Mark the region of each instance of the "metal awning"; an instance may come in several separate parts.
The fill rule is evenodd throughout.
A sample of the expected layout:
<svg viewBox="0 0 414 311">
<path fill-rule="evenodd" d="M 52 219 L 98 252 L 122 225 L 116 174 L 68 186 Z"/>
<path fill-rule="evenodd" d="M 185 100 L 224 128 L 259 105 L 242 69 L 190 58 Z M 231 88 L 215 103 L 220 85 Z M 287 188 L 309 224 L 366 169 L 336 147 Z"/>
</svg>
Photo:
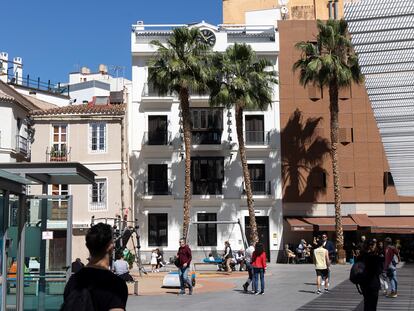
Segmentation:
<svg viewBox="0 0 414 311">
<path fill-rule="evenodd" d="M 365 76 L 365 84 L 382 139 L 385 151 L 398 195 L 414 196 L 414 58 L 414 0 L 391 1 L 387 0 L 345 0 L 344 13 L 352 38 L 352 42 L 358 55 L 362 72 Z"/>
<path fill-rule="evenodd" d="M 24 178 L 36 183 L 47 184 L 89 184 L 94 183 L 94 178 L 96 174 L 78 162 L 61 162 L 39 163 L 34 162 L 32 163 L 0 163 L 0 169 L 8 173 L 19 175 L 24 177 Z"/>
<path fill-rule="evenodd" d="M 25 185 L 30 185 L 37 184 L 37 183 L 33 181 L 20 176 L 0 169 L 0 189 L 3 190 L 7 190 L 13 193 L 18 194 L 23 193 Z"/>
</svg>

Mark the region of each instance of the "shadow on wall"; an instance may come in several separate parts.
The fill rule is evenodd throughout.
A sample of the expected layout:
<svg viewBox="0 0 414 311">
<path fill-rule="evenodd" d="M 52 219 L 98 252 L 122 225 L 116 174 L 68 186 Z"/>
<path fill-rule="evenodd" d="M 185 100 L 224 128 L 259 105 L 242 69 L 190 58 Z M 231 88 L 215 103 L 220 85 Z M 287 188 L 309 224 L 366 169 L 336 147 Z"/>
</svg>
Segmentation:
<svg viewBox="0 0 414 311">
<path fill-rule="evenodd" d="M 281 134 L 282 166 L 283 190 L 284 195 L 282 199 L 286 202 L 307 202 L 312 203 L 317 200 L 318 196 L 326 192 L 325 178 L 327 171 L 322 167 L 325 157 L 329 154 L 330 148 L 330 144 L 328 140 L 318 135 L 317 128 L 323 117 L 315 118 L 309 118 L 303 121 L 302 112 L 297 108 L 289 119 Z"/>
</svg>

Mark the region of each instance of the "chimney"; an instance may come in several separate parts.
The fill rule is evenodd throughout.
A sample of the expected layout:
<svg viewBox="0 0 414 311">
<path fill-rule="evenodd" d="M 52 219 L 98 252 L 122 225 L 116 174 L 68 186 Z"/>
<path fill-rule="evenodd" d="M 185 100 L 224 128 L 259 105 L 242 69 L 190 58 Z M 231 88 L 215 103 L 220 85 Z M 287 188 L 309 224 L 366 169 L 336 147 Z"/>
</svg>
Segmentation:
<svg viewBox="0 0 414 311">
<path fill-rule="evenodd" d="M 107 66 L 104 64 L 100 64 L 98 68 L 98 71 L 102 74 L 107 74 L 108 72 Z"/>
<path fill-rule="evenodd" d="M 22 84 L 23 79 L 22 74 L 23 76 L 22 62 L 22 58 L 20 57 L 14 57 L 13 60 L 13 76 L 15 79 L 15 84 Z"/>
<path fill-rule="evenodd" d="M 90 74 L 90 69 L 87 67 L 82 67 L 81 70 L 81 74 Z"/>
<path fill-rule="evenodd" d="M 135 26 L 135 30 L 142 31 L 145 29 L 144 22 L 145 21 L 137 21 L 137 24 Z"/>
<path fill-rule="evenodd" d="M 8 82 L 8 77 L 7 73 L 8 69 L 8 53 L 4 52 L 0 52 L 0 80 L 6 83 Z"/>
</svg>

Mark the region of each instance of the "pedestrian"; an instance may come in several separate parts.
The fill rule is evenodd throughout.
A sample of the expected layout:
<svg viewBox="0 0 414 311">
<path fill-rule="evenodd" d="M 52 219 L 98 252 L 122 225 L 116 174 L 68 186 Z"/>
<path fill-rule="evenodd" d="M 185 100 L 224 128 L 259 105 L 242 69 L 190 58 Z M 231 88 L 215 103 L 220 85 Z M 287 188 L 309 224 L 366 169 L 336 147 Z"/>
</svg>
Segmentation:
<svg viewBox="0 0 414 311">
<path fill-rule="evenodd" d="M 160 271 L 158 270 L 165 266 L 163 256 L 163 252 L 161 251 L 157 248 L 156 250 L 157 254 L 157 271 Z"/>
<path fill-rule="evenodd" d="M 252 260 L 252 256 L 255 250 L 254 245 L 250 245 L 245 251 L 245 259 L 246 269 L 248 273 L 248 277 L 247 281 L 243 284 L 243 289 L 245 293 L 247 293 L 249 285 L 252 283 L 252 290 L 253 292 L 255 291 L 254 284 L 252 281 L 253 279 L 253 273 Z"/>
<path fill-rule="evenodd" d="M 130 275 L 129 270 L 129 266 L 128 262 L 124 260 L 124 255 L 122 251 L 120 251 L 116 253 L 116 255 L 114 265 L 114 273 L 117 275 L 126 282 L 134 282 L 134 278 Z"/>
<path fill-rule="evenodd" d="M 390 283 L 391 291 L 387 297 L 392 298 L 396 298 L 397 296 L 398 283 L 397 278 L 397 271 L 396 267 L 400 260 L 400 255 L 397 248 L 392 244 L 392 239 L 388 236 L 384 241 L 385 246 L 384 265 L 384 270 L 386 273 Z"/>
<path fill-rule="evenodd" d="M 104 311 L 113 310 L 125 310 L 128 296 L 128 290 L 125 282 L 110 271 L 110 260 L 114 247 L 112 227 L 108 224 L 98 223 L 90 228 L 86 235 L 86 246 L 90 253 L 90 261 L 86 266 L 76 273 L 71 276 L 64 290 L 64 301 L 61 310 L 66 311 L 76 311 L 81 309 L 88 310 Z"/>
<path fill-rule="evenodd" d="M 81 269 L 85 266 L 84 265 L 81 260 L 80 258 L 76 258 L 74 262 L 72 262 L 71 267 L 71 269 L 72 273 L 76 273 Z"/>
<path fill-rule="evenodd" d="M 236 264 L 240 265 L 239 266 L 239 271 L 243 271 L 245 268 L 245 255 L 243 250 L 239 250 L 236 254 L 235 260 L 236 258 Z"/>
<path fill-rule="evenodd" d="M 225 248 L 223 257 L 226 269 L 226 272 L 230 272 L 231 274 L 232 270 L 231 264 L 232 262 L 233 256 L 229 241 L 225 241 Z"/>
<path fill-rule="evenodd" d="M 388 285 L 386 272 L 383 272 L 383 270 L 379 278 L 381 287 L 381 289 L 384 295 L 387 295 L 388 293 Z M 382 241 L 379 241 L 377 244 L 377 253 L 381 260 L 382 266 L 384 266 L 385 260 L 385 252 L 384 245 Z"/>
<path fill-rule="evenodd" d="M 264 277 L 266 266 L 266 254 L 264 250 L 263 244 L 259 243 L 256 243 L 255 250 L 253 253 L 252 258 L 253 275 L 254 289 L 254 294 L 257 295 L 264 295 L 265 284 Z M 258 280 L 260 276 L 261 291 L 259 293 L 258 288 Z"/>
<path fill-rule="evenodd" d="M 157 268 L 158 264 L 158 259 L 157 261 L 158 255 L 158 254 L 156 250 L 157 249 L 154 249 L 151 254 L 151 262 L 150 260 L 151 267 L 151 271 L 152 273 L 159 272 Z"/>
<path fill-rule="evenodd" d="M 325 292 L 329 292 L 329 269 L 330 263 L 329 254 L 328 250 L 324 248 L 324 240 L 318 240 L 318 247 L 314 251 L 314 262 L 316 274 L 317 291 L 316 292 L 317 294 L 321 294 L 321 284 L 323 279 L 325 280 L 324 284 Z"/>
<path fill-rule="evenodd" d="M 363 280 L 360 285 L 364 299 L 364 311 L 373 311 L 377 310 L 378 294 L 380 287 L 380 282 L 379 278 L 382 271 L 382 260 L 378 253 L 378 250 L 376 246 L 376 241 L 372 240 L 365 240 L 364 245 L 359 256 L 358 260 L 364 263 L 365 267 L 364 272 L 364 276 Z"/>
<path fill-rule="evenodd" d="M 191 281 L 188 277 L 188 273 L 190 268 L 190 264 L 192 259 L 192 255 L 190 247 L 186 244 L 185 239 L 180 239 L 179 244 L 180 242 L 180 246 L 178 250 L 177 257 L 179 262 L 178 266 L 178 270 L 180 282 L 180 290 L 179 295 L 185 295 L 185 287 L 188 286 L 189 290 L 189 295 L 192 295 L 193 291 L 193 287 Z"/>
<path fill-rule="evenodd" d="M 323 246 L 328 252 L 330 263 L 335 263 L 335 256 L 336 250 L 334 245 L 333 242 L 329 241 L 326 233 L 324 233 L 323 235 L 322 233 L 322 238 Z M 327 279 L 331 279 L 331 272 L 329 268 L 327 278 L 322 277 L 322 285 L 326 284 L 324 283 L 329 281 L 325 280 Z M 329 284 L 328 282 L 328 286 L 329 288 Z"/>
</svg>

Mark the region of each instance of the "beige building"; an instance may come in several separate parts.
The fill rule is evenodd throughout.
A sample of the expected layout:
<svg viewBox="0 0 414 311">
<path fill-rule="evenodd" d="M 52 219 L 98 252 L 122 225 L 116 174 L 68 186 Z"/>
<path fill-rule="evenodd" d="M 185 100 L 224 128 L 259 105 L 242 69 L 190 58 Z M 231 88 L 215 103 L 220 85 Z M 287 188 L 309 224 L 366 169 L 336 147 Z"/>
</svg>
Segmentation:
<svg viewBox="0 0 414 311">
<path fill-rule="evenodd" d="M 279 9 L 284 5 L 287 9 L 284 19 L 299 20 L 313 20 L 317 19 L 326 20 L 329 18 L 339 18 L 343 16 L 343 0 L 260 0 L 223 0 L 223 23 L 228 24 L 243 24 L 247 23 L 246 18 L 246 12 L 262 11 L 264 10 Z"/>
<path fill-rule="evenodd" d="M 126 166 L 126 160 L 124 144 L 125 140 L 125 133 L 124 124 L 125 104 L 111 104 L 108 97 L 106 101 L 102 98 L 94 98 L 91 103 L 79 105 L 73 105 L 52 109 L 35 111 L 32 115 L 34 121 L 35 137 L 32 147 L 32 162 L 80 162 L 96 174 L 94 185 L 54 185 L 50 187 L 49 194 L 56 195 L 73 195 L 73 225 L 72 258 L 80 257 L 84 263 L 88 255 L 84 239 L 85 232 L 91 222 L 91 217 L 100 218 L 113 217 L 127 214 L 130 208 Z M 60 261 L 58 257 L 66 258 L 64 254 L 55 250 L 63 249 L 66 242 L 66 231 L 59 227 L 59 221 L 67 217 L 67 202 L 57 200 L 52 202 L 51 215 L 51 228 L 55 230 L 53 244 L 49 246 L 51 259 L 56 263 Z M 31 194 L 39 193 L 39 189 L 33 187 Z"/>
</svg>

